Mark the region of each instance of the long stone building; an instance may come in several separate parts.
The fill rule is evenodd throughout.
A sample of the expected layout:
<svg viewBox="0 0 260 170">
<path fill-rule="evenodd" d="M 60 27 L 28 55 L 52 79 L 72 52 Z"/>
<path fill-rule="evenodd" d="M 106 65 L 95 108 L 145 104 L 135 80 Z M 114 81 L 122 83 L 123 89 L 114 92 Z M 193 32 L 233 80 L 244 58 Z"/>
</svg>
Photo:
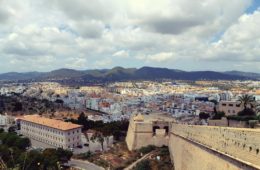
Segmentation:
<svg viewBox="0 0 260 170">
<path fill-rule="evenodd" d="M 25 115 L 27 116 L 20 117 L 16 120 L 20 123 L 20 126 L 21 130 L 20 131 L 23 135 L 40 142 L 50 145 L 54 147 L 67 148 L 73 148 L 82 145 L 81 140 L 81 130 L 82 126 L 80 125 L 70 123 L 61 121 L 59 120 L 51 119 L 39 116 L 40 115 Z"/>
</svg>

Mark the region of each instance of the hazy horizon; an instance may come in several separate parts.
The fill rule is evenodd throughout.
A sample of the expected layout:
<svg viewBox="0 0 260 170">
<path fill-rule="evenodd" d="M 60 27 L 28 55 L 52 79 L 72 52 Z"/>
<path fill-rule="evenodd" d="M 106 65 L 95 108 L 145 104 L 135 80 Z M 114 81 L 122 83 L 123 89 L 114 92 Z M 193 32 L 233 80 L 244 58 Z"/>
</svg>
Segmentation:
<svg viewBox="0 0 260 170">
<path fill-rule="evenodd" d="M 58 70 L 65 69 L 69 69 L 78 71 L 95 70 L 107 70 L 112 69 L 118 67 L 123 67 L 121 66 L 113 66 L 115 67 L 107 68 L 93 68 L 87 69 L 89 68 L 82 69 L 66 68 L 57 68 L 52 70 L 40 71 L 34 70 L 24 71 L 18 72 L 20 71 L 12 71 L 4 72 L 0 72 L 0 74 L 11 73 L 25 73 L 34 72 L 45 73 Z M 129 69 L 133 68 L 135 69 L 139 69 L 143 67 L 161 68 L 173 69 L 178 70 L 190 72 L 202 71 L 206 71 L 221 72 L 236 71 L 243 72 L 247 72 L 260 74 L 260 72 L 254 72 L 238 70 L 225 70 L 221 71 L 211 70 L 207 69 L 209 70 L 186 70 L 173 68 L 163 67 L 144 66 L 140 66 L 142 67 L 124 67 L 122 68 Z"/>
</svg>

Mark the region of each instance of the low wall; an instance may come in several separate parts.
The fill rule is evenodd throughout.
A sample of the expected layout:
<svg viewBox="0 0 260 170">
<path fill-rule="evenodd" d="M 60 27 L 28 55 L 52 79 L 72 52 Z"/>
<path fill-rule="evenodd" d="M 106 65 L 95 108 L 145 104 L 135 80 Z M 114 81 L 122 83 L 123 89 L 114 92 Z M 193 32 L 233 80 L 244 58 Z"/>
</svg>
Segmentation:
<svg viewBox="0 0 260 170">
<path fill-rule="evenodd" d="M 247 122 L 245 121 L 229 120 L 225 119 L 227 118 L 223 118 L 219 120 L 208 120 L 208 125 L 211 126 L 215 126 L 230 127 L 244 128 L 248 128 L 249 126 Z"/>
<path fill-rule="evenodd" d="M 220 126 L 227 127 L 228 125 L 228 120 L 225 118 L 221 119 L 211 120 L 208 120 L 208 125 L 211 126 Z"/>
<path fill-rule="evenodd" d="M 229 126 L 231 127 L 244 128 L 248 128 L 249 126 L 247 122 L 248 121 L 241 121 L 233 120 L 229 120 Z"/>
<path fill-rule="evenodd" d="M 220 158 L 225 156 L 230 158 L 244 165 L 248 165 L 257 169 L 260 169 L 260 130 L 254 129 L 234 128 L 226 127 L 204 126 L 187 125 L 179 124 L 173 124 L 172 127 L 170 139 L 170 148 L 174 161 L 176 168 L 187 169 L 188 165 L 183 165 L 183 161 L 179 162 L 182 159 L 186 160 L 189 155 L 195 160 L 189 162 L 189 160 L 185 161 L 191 166 L 191 164 L 197 165 L 199 160 L 203 165 L 199 165 L 202 169 L 206 166 L 214 165 L 218 168 L 220 164 L 212 160 L 218 160 L 220 159 L 208 154 L 209 158 L 200 150 L 194 144 L 198 145 L 220 154 Z M 235 165 L 232 169 L 233 164 L 227 163 L 232 170 L 236 167 L 240 167 L 240 165 Z M 198 156 L 196 156 L 196 152 L 200 153 L 203 157 L 204 154 L 206 156 L 201 158 Z M 187 151 L 190 146 L 193 151 L 194 149 L 194 154 L 192 151 L 188 152 Z"/>
</svg>

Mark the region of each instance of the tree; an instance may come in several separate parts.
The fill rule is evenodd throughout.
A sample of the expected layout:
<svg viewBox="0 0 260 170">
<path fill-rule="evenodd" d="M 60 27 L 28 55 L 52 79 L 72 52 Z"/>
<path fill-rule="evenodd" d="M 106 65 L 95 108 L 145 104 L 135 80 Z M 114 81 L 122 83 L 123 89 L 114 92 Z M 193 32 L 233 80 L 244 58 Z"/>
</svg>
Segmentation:
<svg viewBox="0 0 260 170">
<path fill-rule="evenodd" d="M 56 154 L 59 159 L 59 161 L 66 162 L 72 157 L 73 153 L 71 151 L 62 149 L 63 148 L 59 148 L 56 150 Z"/>
<path fill-rule="evenodd" d="M 255 111 L 250 108 L 247 108 L 243 110 L 239 112 L 238 111 L 238 116 L 254 116 L 257 114 L 254 112 Z"/>
<path fill-rule="evenodd" d="M 120 131 L 121 130 L 116 130 L 113 132 L 113 136 L 115 140 L 120 140 L 121 136 L 123 136 Z"/>
<path fill-rule="evenodd" d="M 146 154 L 156 149 L 156 146 L 152 145 L 148 145 L 148 146 L 141 147 L 138 151 L 143 154 Z"/>
<path fill-rule="evenodd" d="M 3 160 L 3 162 L 7 163 L 8 165 L 8 163 L 11 159 L 11 155 L 9 150 L 8 147 L 9 146 L 4 145 L 0 145 L 0 158 L 4 159 Z"/>
<path fill-rule="evenodd" d="M 212 118 L 213 120 L 220 119 L 225 116 L 225 112 L 216 112 Z"/>
<path fill-rule="evenodd" d="M 102 133 L 100 132 L 95 132 L 91 138 L 91 141 L 96 142 L 94 141 L 98 141 L 101 145 L 102 149 L 103 152 L 104 148 L 104 137 Z"/>
<path fill-rule="evenodd" d="M 151 166 L 149 161 L 148 160 L 144 160 L 138 163 L 137 164 L 135 168 L 133 169 L 136 170 L 151 170 Z"/>
<path fill-rule="evenodd" d="M 12 110 L 13 112 L 22 111 L 23 107 L 23 106 L 21 102 L 16 102 L 12 105 L 14 105 Z"/>
<path fill-rule="evenodd" d="M 199 114 L 199 118 L 202 119 L 208 119 L 209 118 L 209 114 L 204 112 L 202 112 Z"/>
<path fill-rule="evenodd" d="M 85 125 L 87 121 L 87 119 L 84 113 L 85 112 L 81 112 L 78 118 L 78 124 L 83 125 Z"/>
<path fill-rule="evenodd" d="M 15 128 L 16 127 L 12 126 L 8 128 L 8 132 L 10 133 L 15 132 Z"/>
<path fill-rule="evenodd" d="M 244 111 L 246 109 L 248 105 L 251 105 L 251 107 L 254 101 L 255 101 L 253 96 L 251 95 L 245 94 L 241 96 L 240 95 L 238 101 L 241 102 L 239 103 L 244 105 Z"/>
<path fill-rule="evenodd" d="M 256 113 L 258 114 L 260 111 L 260 104 L 259 103 L 255 103 L 255 107 L 254 105 Z"/>
<path fill-rule="evenodd" d="M 55 103 L 62 105 L 63 105 L 64 101 L 61 99 L 57 99 L 56 98 Z"/>
<path fill-rule="evenodd" d="M 15 142 L 20 138 L 15 134 L 11 134 L 6 136 L 8 137 L 3 141 L 5 143 L 3 144 L 7 144 L 5 145 L 12 147 L 10 146 L 15 146 Z"/>
<path fill-rule="evenodd" d="M 14 146 L 16 146 L 20 149 L 24 150 L 31 145 L 30 139 L 28 138 L 20 138 L 16 140 L 14 144 L 16 145 Z"/>
<path fill-rule="evenodd" d="M 26 170 L 39 169 L 44 169 L 41 167 L 45 166 L 43 164 L 44 158 L 43 156 L 40 152 L 35 150 L 32 150 L 28 152 L 23 152 L 18 159 L 20 167 L 20 169 Z"/>
</svg>

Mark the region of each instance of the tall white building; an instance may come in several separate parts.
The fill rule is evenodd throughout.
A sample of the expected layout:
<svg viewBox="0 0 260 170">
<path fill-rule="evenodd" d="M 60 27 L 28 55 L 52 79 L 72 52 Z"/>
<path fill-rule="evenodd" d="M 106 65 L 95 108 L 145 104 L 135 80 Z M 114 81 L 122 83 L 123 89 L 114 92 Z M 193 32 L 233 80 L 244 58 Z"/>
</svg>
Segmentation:
<svg viewBox="0 0 260 170">
<path fill-rule="evenodd" d="M 45 118 L 38 115 L 27 115 L 25 116 L 17 118 L 20 123 L 21 130 L 21 134 L 35 140 L 45 143 L 54 147 L 67 148 L 73 148 L 82 145 L 81 140 L 81 125 L 74 124 L 53 119 Z"/>
<path fill-rule="evenodd" d="M 2 115 L 0 113 L 0 127 L 8 128 L 9 127 L 13 125 L 14 125 L 14 117 L 10 116 L 6 114 Z"/>
</svg>

